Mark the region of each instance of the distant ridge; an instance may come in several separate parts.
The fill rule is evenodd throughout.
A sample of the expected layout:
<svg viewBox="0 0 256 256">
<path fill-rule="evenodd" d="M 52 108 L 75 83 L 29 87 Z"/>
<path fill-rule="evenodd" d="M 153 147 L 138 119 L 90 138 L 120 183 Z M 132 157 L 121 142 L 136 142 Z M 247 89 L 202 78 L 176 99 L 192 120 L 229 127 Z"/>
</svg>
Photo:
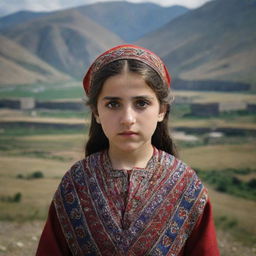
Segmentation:
<svg viewBox="0 0 256 256">
<path fill-rule="evenodd" d="M 134 3 L 123 1 L 116 1 L 114 2 L 101 2 L 75 8 L 78 11 L 83 15 L 85 15 L 104 27 L 118 35 L 126 42 L 133 42 L 144 36 L 148 33 L 153 31 L 159 28 L 170 21 L 187 12 L 189 9 L 182 6 L 163 7 L 159 5 L 151 3 Z"/>
<path fill-rule="evenodd" d="M 58 71 L 32 54 L 22 47 L 14 42 L 0 35 L 0 84 L 4 85 L 17 84 L 24 84 L 45 82 L 64 81 L 71 80 L 71 77 Z"/>
<path fill-rule="evenodd" d="M 0 30 L 6 29 L 9 27 L 17 25 L 34 20 L 40 17 L 49 15 L 51 13 L 44 12 L 40 12 L 24 11 L 21 11 L 14 13 L 0 18 Z"/>
<path fill-rule="evenodd" d="M 36 20 L 18 25 L 4 31 L 3 34 L 7 37 L 15 41 L 43 60 L 59 70 L 79 79 L 81 78 L 85 70 L 96 56 L 105 50 L 115 45 L 123 42 L 118 36 L 100 26 L 87 17 L 74 10 L 65 10 L 67 11 L 56 12 L 51 15 L 38 18 Z"/>
<path fill-rule="evenodd" d="M 24 47 L 35 55 L 55 68 L 77 79 L 81 79 L 85 71 L 94 59 L 98 55 L 107 49 L 119 44 L 130 41 L 143 35 L 155 29 L 180 15 L 187 12 L 187 8 L 177 6 L 166 8 L 150 3 L 137 4 L 125 2 L 109 2 L 107 3 L 98 3 L 55 12 L 47 13 L 20 12 L 0 18 L 0 29 L 2 34 Z M 121 39 L 122 36 L 125 40 Z"/>
<path fill-rule="evenodd" d="M 256 32 L 255 28 L 256 20 L 256 0 L 245 1 L 235 0 L 214 0 L 195 10 L 184 10 L 173 16 L 169 13 L 170 9 L 147 3 L 141 4 L 135 4 L 124 2 L 115 2 L 101 3 L 44 14 L 26 13 L 22 12 L 0 19 L 0 23 L 5 20 L 5 26 L 0 33 L 47 63 L 61 72 L 80 80 L 85 71 L 96 56 L 109 48 L 121 43 L 127 42 L 132 38 L 144 37 L 136 41 L 135 43 L 153 50 L 163 58 L 169 69 L 174 80 L 188 81 L 189 87 L 197 81 L 201 81 L 200 86 L 209 85 L 213 81 L 221 86 L 222 82 L 231 82 L 244 88 L 249 84 L 253 90 L 256 90 Z M 157 29 L 161 22 L 166 24 Z M 129 40 L 122 40 L 125 35 Z M 167 18 L 172 21 L 167 23 Z"/>
<path fill-rule="evenodd" d="M 150 3 L 134 3 L 123 1 L 117 1 L 113 2 L 100 2 L 72 8 L 64 11 L 44 12 L 20 11 L 0 18 L 0 30 L 5 30 L 13 26 L 19 25 L 27 22 L 36 20 L 40 17 L 47 16 L 70 11 L 75 10 L 84 16 L 88 17 L 101 26 L 111 31 L 127 42 L 132 42 L 147 34 L 159 28 L 165 24 L 190 10 L 186 7 L 180 6 L 163 7 L 159 5 Z"/>
<path fill-rule="evenodd" d="M 224 0 L 215 0 L 210 2 L 199 8 L 191 11 L 175 19 L 155 32 L 148 35 L 136 42 L 153 50 L 161 56 L 167 64 L 173 76 L 186 80 L 221 80 L 228 81 L 243 82 L 256 85 L 256 32 L 255 28 L 256 24 L 256 1 Z"/>
</svg>

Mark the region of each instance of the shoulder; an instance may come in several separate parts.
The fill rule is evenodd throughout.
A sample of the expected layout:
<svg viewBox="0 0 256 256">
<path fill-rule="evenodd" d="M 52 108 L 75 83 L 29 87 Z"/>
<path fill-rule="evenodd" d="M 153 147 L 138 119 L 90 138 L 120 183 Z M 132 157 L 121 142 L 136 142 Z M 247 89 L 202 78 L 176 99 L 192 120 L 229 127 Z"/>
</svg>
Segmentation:
<svg viewBox="0 0 256 256">
<path fill-rule="evenodd" d="M 188 189 L 193 191 L 197 190 L 198 191 L 202 191 L 205 196 L 208 197 L 208 193 L 207 190 L 201 180 L 198 176 L 196 171 L 187 164 L 186 163 L 170 154 L 163 151 L 159 151 L 159 160 L 161 163 L 162 168 L 167 170 L 169 174 L 171 179 L 173 180 L 173 179 L 177 181 L 177 183 L 182 184 Z"/>
<path fill-rule="evenodd" d="M 67 170 L 63 177 L 63 178 L 73 176 L 78 174 L 87 170 L 95 165 L 97 165 L 102 161 L 102 157 L 103 153 L 101 152 L 96 152 L 98 153 L 94 153 L 88 156 L 73 163 Z"/>
<path fill-rule="evenodd" d="M 183 161 L 180 159 L 164 151 L 158 150 L 159 154 L 159 160 L 160 164 L 168 168 L 171 168 L 174 172 L 174 170 L 178 170 L 182 171 L 186 173 L 189 173 L 193 175 L 196 175 L 196 171 Z"/>
</svg>

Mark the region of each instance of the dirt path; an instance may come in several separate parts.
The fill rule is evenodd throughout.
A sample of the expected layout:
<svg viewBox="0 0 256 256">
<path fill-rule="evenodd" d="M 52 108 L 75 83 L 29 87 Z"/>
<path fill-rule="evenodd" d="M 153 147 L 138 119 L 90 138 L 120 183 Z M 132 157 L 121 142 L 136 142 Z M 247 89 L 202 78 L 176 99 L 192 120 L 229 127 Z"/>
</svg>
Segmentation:
<svg viewBox="0 0 256 256">
<path fill-rule="evenodd" d="M 17 256 L 34 256 L 35 254 L 39 238 L 40 237 L 43 225 L 43 222 L 35 221 L 37 222 L 21 223 L 23 224 L 18 223 L 8 222 L 0 222 L 0 255 Z"/>
</svg>

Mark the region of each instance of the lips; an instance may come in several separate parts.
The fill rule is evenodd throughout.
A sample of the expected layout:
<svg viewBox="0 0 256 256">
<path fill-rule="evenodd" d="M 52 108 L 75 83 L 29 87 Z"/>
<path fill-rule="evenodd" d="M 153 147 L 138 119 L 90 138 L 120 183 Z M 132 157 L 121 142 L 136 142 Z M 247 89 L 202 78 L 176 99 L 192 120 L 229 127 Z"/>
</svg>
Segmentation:
<svg viewBox="0 0 256 256">
<path fill-rule="evenodd" d="M 138 135 L 138 133 L 131 131 L 125 131 L 120 133 L 119 134 L 119 135 L 126 136 Z"/>
</svg>

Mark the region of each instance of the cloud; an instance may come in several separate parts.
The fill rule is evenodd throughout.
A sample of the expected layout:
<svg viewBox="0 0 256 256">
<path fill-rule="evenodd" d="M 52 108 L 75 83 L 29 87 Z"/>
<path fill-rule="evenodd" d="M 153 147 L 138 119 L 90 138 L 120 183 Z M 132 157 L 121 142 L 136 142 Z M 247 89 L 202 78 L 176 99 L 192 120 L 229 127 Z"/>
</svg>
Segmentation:
<svg viewBox="0 0 256 256">
<path fill-rule="evenodd" d="M 163 6 L 180 5 L 185 6 L 189 8 L 194 8 L 198 7 L 207 2 L 212 0 L 148 0 L 147 2 L 152 2 Z M 140 0 L 128 0 L 131 2 L 137 3 L 141 2 L 145 2 L 146 1 Z"/>
</svg>

